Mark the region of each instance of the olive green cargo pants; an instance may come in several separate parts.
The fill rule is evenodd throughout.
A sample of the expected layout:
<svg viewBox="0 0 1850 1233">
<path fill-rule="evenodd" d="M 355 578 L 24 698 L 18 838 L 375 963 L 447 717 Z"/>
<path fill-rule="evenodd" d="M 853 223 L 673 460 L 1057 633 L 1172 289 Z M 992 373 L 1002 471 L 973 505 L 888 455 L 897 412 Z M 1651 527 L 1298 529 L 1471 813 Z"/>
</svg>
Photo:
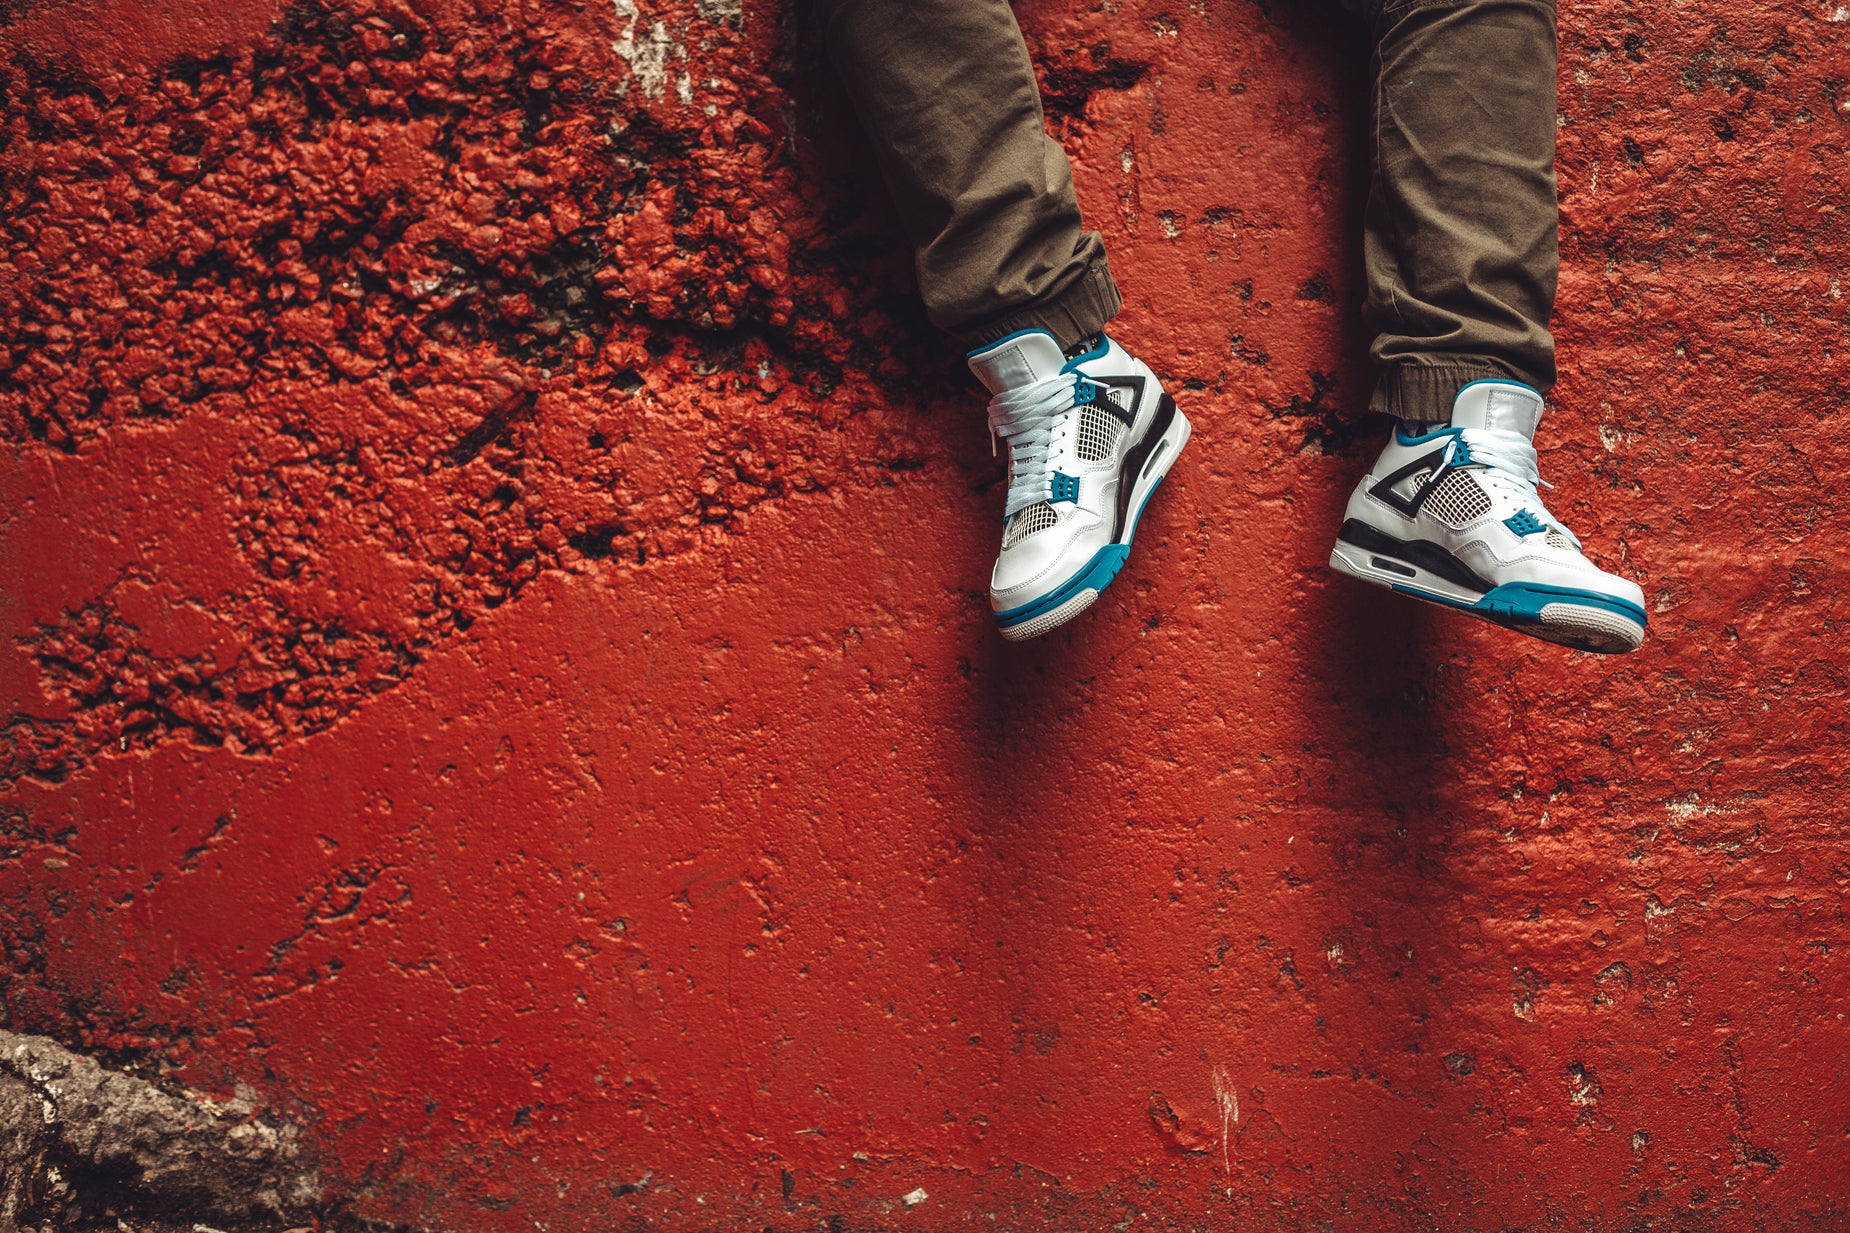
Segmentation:
<svg viewBox="0 0 1850 1233">
<path fill-rule="evenodd" d="M 1366 310 L 1382 375 L 1371 409 L 1418 420 L 1443 420 L 1458 387 L 1484 377 L 1516 378 L 1546 393 L 1556 377 L 1549 323 L 1558 279 L 1557 211 L 1554 167 L 1556 43 L 1554 0 L 1341 0 L 1366 19 L 1374 36 L 1371 186 L 1365 216 Z M 823 37 L 875 148 L 904 225 L 917 248 L 918 279 L 932 321 L 974 347 L 1025 328 L 1046 328 L 1068 346 L 1103 327 L 1121 306 L 1100 236 L 1082 226 L 1067 157 L 1046 132 L 1034 72 L 1007 0 L 816 0 Z"/>
</svg>

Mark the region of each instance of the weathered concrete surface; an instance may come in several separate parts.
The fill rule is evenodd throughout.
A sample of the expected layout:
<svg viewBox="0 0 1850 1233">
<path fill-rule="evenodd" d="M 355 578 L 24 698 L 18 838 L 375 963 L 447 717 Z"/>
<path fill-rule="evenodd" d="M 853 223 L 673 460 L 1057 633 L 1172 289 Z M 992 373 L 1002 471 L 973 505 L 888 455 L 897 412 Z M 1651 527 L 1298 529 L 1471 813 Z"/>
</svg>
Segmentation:
<svg viewBox="0 0 1850 1233">
<path fill-rule="evenodd" d="M 323 1187 L 302 1152 L 298 1127 L 268 1121 L 245 1095 L 221 1102 L 190 1092 L 171 1093 L 144 1079 L 110 1070 L 47 1039 L 0 1031 L 0 1229 L 7 1233 L 47 1221 L 60 1228 L 96 1221 L 102 1211 L 85 1211 L 85 1200 L 105 1191 L 116 1201 L 179 1209 L 196 1218 L 247 1220 L 306 1213 L 318 1205 Z"/>
<path fill-rule="evenodd" d="M 22 1221 L 45 1199 L 53 1184 L 47 1159 L 48 1135 L 45 1128 L 42 1103 L 30 1084 L 9 1074 L 0 1074 L 0 1233 L 17 1233 Z"/>
<path fill-rule="evenodd" d="M 1255 1 L 1023 4 L 1052 115 L 1130 298 L 1118 331 L 1162 372 L 1199 428 L 1117 585 L 1081 624 L 1026 649 L 1000 643 L 981 602 L 1000 495 L 975 392 L 912 303 L 905 252 L 800 36 L 777 5 L 360 3 L 306 9 L 11 2 L 0 162 L 0 390 L 6 775 L 0 803 L 7 1021 L 229 1094 L 239 1082 L 315 1128 L 332 1196 L 377 1219 L 473 1230 L 677 1228 L 1841 1229 L 1850 1219 L 1844 816 L 1845 257 L 1850 30 L 1836 5 L 1594 0 L 1562 16 L 1563 380 L 1544 431 L 1551 506 L 1652 598 L 1652 640 L 1621 661 L 1578 656 L 1347 587 L 1322 562 L 1367 445 L 1333 416 L 1369 388 L 1354 307 L 1364 49 L 1333 14 Z"/>
</svg>

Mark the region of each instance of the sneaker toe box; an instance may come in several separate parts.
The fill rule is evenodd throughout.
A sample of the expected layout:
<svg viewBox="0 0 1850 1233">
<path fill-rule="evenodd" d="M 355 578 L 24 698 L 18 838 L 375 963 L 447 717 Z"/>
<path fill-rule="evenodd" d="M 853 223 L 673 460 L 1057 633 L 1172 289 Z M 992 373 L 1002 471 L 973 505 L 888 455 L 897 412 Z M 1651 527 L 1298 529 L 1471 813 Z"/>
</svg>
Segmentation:
<svg viewBox="0 0 1850 1233">
<path fill-rule="evenodd" d="M 1471 541 L 1458 552 L 1459 557 L 1486 578 L 1498 583 L 1521 582 L 1580 590 L 1624 601 L 1643 609 L 1643 592 L 1636 584 L 1603 570 L 1578 552 L 1523 540 L 1514 545 L 1495 545 L 1487 538 Z"/>
<path fill-rule="evenodd" d="M 1101 539 L 1078 519 L 1069 517 L 1057 525 L 1032 535 L 1000 554 L 993 569 L 990 589 L 993 609 L 1000 612 L 1018 608 L 1054 591 L 1086 567 L 1099 546 L 1091 543 L 1091 539 Z"/>
</svg>

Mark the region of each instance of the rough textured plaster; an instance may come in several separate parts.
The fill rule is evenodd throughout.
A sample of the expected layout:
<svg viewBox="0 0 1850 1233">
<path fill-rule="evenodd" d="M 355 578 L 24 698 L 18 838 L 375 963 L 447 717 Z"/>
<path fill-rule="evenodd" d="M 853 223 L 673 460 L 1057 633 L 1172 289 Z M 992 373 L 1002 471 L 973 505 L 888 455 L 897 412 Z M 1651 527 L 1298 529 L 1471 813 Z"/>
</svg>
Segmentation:
<svg viewBox="0 0 1850 1233">
<path fill-rule="evenodd" d="M 0 832 L 7 1023 L 230 1094 L 242 1082 L 313 1130 L 330 1193 L 383 1220 L 473 1229 L 745 1228 L 1838 1229 L 1850 1216 L 1843 845 L 1846 150 L 1850 57 L 1832 5 L 1593 0 L 1562 13 L 1563 377 L 1543 433 L 1552 507 L 1651 598 L 1652 640 L 1624 660 L 1586 658 L 1361 593 L 1323 569 L 1335 518 L 1372 440 L 1336 415 L 1367 397 L 1355 271 L 1364 49 L 1334 13 L 1250 2 L 1020 6 L 1057 132 L 1128 291 L 1119 332 L 1156 366 L 1199 427 L 1120 580 L 1084 622 L 1025 649 L 997 641 L 981 603 L 999 493 L 974 391 L 916 309 L 888 210 L 801 29 L 775 4 L 353 4 L 292 7 L 10 3 L 0 120 L 0 387 L 5 753 Z"/>
</svg>

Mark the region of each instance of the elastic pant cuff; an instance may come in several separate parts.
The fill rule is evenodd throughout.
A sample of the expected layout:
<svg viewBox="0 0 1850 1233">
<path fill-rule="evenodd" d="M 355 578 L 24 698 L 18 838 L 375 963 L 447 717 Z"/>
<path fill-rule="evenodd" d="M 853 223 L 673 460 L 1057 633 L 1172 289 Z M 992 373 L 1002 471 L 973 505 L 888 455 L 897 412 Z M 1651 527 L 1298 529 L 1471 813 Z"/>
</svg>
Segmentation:
<svg viewBox="0 0 1850 1233">
<path fill-rule="evenodd" d="M 967 349 L 973 350 L 1020 331 L 1039 328 L 1053 333 L 1063 349 L 1070 349 L 1082 340 L 1100 332 L 1121 311 L 1122 297 L 1110 271 L 1107 257 L 1101 252 L 1087 267 L 1082 274 L 1065 288 L 1039 301 L 1019 308 L 976 329 L 958 331 L 957 336 Z"/>
<path fill-rule="evenodd" d="M 1450 419 L 1453 403 L 1458 391 L 1471 382 L 1487 379 L 1517 381 L 1546 393 L 1552 382 L 1541 382 L 1531 375 L 1515 371 L 1511 366 L 1485 360 L 1433 365 L 1398 365 L 1385 371 L 1377 384 L 1368 410 L 1406 420 L 1425 422 L 1442 422 Z"/>
</svg>

